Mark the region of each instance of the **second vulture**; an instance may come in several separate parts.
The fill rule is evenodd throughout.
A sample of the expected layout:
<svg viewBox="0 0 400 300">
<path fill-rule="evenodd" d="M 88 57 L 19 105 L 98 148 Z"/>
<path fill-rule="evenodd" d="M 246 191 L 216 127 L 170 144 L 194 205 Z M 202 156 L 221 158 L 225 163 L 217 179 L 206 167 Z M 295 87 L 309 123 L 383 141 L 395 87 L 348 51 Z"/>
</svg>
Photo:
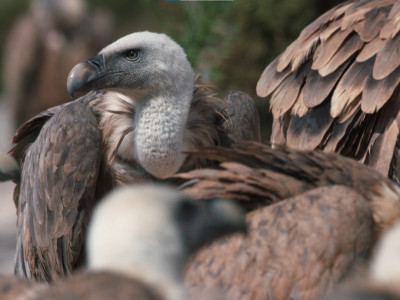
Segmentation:
<svg viewBox="0 0 400 300">
<path fill-rule="evenodd" d="M 75 66 L 70 73 L 67 84 L 68 91 L 73 96 L 80 91 L 89 93 L 74 101 L 43 111 L 21 126 L 13 138 L 14 148 L 9 152 L 20 163 L 22 175 L 21 183 L 15 189 L 14 198 L 17 209 L 17 248 L 14 272 L 20 276 L 43 281 L 52 281 L 70 274 L 71 270 L 84 262 L 82 250 L 87 223 L 93 206 L 102 195 L 116 185 L 168 177 L 177 172 L 207 165 L 207 161 L 186 155 L 182 152 L 196 149 L 202 146 L 227 145 L 243 139 L 259 140 L 258 116 L 252 99 L 240 92 L 232 93 L 224 100 L 216 98 L 207 86 L 195 83 L 194 73 L 183 49 L 166 35 L 148 32 L 139 32 L 125 36 L 105 48 L 96 56 Z"/>
</svg>

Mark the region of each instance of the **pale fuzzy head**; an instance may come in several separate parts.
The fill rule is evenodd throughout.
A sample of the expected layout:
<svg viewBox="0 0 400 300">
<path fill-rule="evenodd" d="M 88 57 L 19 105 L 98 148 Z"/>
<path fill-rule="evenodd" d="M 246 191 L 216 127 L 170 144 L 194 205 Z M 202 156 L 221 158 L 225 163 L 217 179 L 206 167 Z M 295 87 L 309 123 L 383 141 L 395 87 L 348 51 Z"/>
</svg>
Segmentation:
<svg viewBox="0 0 400 300">
<path fill-rule="evenodd" d="M 170 261 L 174 265 L 182 266 L 187 256 L 187 252 L 180 240 L 180 235 L 173 220 L 173 207 L 180 198 L 173 190 L 163 187 L 155 188 L 149 184 L 144 186 L 135 186 L 118 189 L 107 197 L 98 205 L 92 219 L 88 234 L 88 243 L 89 265 L 90 269 L 115 269 L 129 273 L 129 269 L 142 268 L 143 263 L 162 265 L 164 260 Z"/>
<path fill-rule="evenodd" d="M 374 253 L 370 267 L 370 276 L 373 281 L 380 284 L 397 285 L 400 283 L 400 221 L 384 233 L 377 245 Z"/>
<path fill-rule="evenodd" d="M 106 47 L 98 53 L 105 56 L 107 67 L 107 61 L 115 66 L 114 68 L 125 70 L 124 74 L 126 77 L 124 80 L 128 88 L 133 87 L 146 90 L 149 89 L 153 90 L 158 89 L 162 91 L 168 91 L 173 94 L 176 91 L 189 89 L 193 91 L 193 82 L 194 74 L 190 65 L 187 59 L 185 51 L 178 44 L 165 34 L 156 33 L 145 31 L 130 34 L 119 39 Z M 128 53 L 132 50 L 138 51 L 138 57 L 134 60 L 127 58 Z"/>
<path fill-rule="evenodd" d="M 74 67 L 69 76 L 67 86 L 71 95 L 76 91 L 83 91 L 105 89 L 117 91 L 135 99 L 159 96 L 182 95 L 187 96 L 193 94 L 193 84 L 194 74 L 184 51 L 179 45 L 166 35 L 144 31 L 130 34 L 119 39 L 106 47 L 96 56 Z"/>
<path fill-rule="evenodd" d="M 245 230 L 245 223 L 244 214 L 236 204 L 226 199 L 217 199 L 209 201 L 192 200 L 172 189 L 164 186 L 154 185 L 135 185 L 117 189 L 103 200 L 96 208 L 89 227 L 87 248 L 89 268 L 93 270 L 107 270 L 124 274 L 157 286 L 171 294 L 177 293 L 182 287 L 182 271 L 190 255 L 203 245 L 219 237 L 227 234 Z"/>
</svg>

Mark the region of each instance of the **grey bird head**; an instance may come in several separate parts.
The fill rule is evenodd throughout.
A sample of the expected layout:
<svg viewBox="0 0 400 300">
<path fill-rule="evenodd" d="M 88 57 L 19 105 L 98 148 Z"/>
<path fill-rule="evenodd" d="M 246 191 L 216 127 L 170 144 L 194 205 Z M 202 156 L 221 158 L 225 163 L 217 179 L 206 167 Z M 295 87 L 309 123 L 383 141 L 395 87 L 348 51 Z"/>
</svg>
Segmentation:
<svg viewBox="0 0 400 300">
<path fill-rule="evenodd" d="M 0 152 L 0 181 L 3 181 L 12 180 L 17 183 L 20 181 L 20 169 L 18 163 L 10 156 L 4 153 Z"/>
<path fill-rule="evenodd" d="M 91 90 L 98 90 L 105 89 L 118 91 L 132 98 L 143 98 L 165 92 L 172 93 L 177 90 L 190 88 L 193 83 L 193 72 L 183 49 L 175 42 L 164 34 L 153 33 L 145 31 L 130 34 L 120 39 L 106 47 L 96 56 L 91 58 L 84 62 L 80 63 L 73 68 L 68 76 L 67 87 L 69 93 L 73 99 L 76 92 L 87 92 Z"/>
<path fill-rule="evenodd" d="M 194 200 L 187 197 L 168 187 L 153 185 L 135 185 L 121 188 L 116 190 L 103 200 L 95 209 L 88 232 L 88 258 L 89 268 L 93 270 L 108 270 L 128 275 L 152 284 L 163 286 L 167 289 L 181 285 L 183 269 L 191 254 L 200 247 L 222 236 L 232 233 L 246 231 L 246 225 L 243 211 L 238 205 L 228 199 L 217 199 L 208 201 Z"/>
</svg>

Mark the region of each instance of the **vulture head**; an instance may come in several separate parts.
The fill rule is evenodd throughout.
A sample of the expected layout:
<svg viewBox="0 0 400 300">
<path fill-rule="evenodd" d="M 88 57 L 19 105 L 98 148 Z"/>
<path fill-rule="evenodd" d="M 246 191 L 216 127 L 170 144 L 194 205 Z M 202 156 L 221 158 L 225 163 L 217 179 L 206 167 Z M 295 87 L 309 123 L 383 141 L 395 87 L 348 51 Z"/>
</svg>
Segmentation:
<svg viewBox="0 0 400 300">
<path fill-rule="evenodd" d="M 193 82 L 194 74 L 183 49 L 175 42 L 164 34 L 154 33 L 145 31 L 131 34 L 123 37 L 101 50 L 99 54 L 75 66 L 70 73 L 67 82 L 67 89 L 73 99 L 75 91 L 82 92 L 105 89 L 118 91 L 135 100 L 140 100 L 161 95 L 180 95 L 186 92 L 190 98 L 193 91 Z"/>
<path fill-rule="evenodd" d="M 126 160 L 136 160 L 149 173 L 158 178 L 166 178 L 176 173 L 183 163 L 186 157 L 182 152 L 188 148 L 184 139 L 185 131 L 194 89 L 194 74 L 183 49 L 175 42 L 166 35 L 148 32 L 137 32 L 123 37 L 105 48 L 96 56 L 76 65 L 70 72 L 67 83 L 68 92 L 73 97 L 76 91 L 85 92 L 92 90 L 107 90 L 108 94 L 103 97 L 109 111 L 118 111 L 118 101 L 124 101 L 135 107 L 133 119 L 128 126 L 135 126 L 132 142 L 128 150 L 120 155 Z"/>
<path fill-rule="evenodd" d="M 136 185 L 121 188 L 116 190 L 102 201 L 95 209 L 88 232 L 88 262 L 90 270 L 115 272 L 139 279 L 145 283 L 156 287 L 164 294 L 169 295 L 168 299 L 181 299 L 184 295 L 182 281 L 182 272 L 191 254 L 204 245 L 224 235 L 237 232 L 244 232 L 246 228 L 244 214 L 238 205 L 227 199 L 201 200 L 192 200 L 168 187 L 151 185 Z"/>
</svg>

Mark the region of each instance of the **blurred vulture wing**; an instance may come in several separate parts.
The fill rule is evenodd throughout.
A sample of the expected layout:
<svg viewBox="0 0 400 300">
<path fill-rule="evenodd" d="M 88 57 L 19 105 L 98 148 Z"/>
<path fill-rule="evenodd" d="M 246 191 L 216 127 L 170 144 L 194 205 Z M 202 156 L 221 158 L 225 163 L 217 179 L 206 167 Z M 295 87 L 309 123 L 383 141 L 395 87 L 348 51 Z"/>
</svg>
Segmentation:
<svg viewBox="0 0 400 300">
<path fill-rule="evenodd" d="M 213 243 L 194 257 L 186 272 L 186 284 L 189 290 L 221 290 L 229 299 L 313 299 L 329 290 L 334 283 L 346 277 L 357 262 L 366 258 L 373 243 L 373 221 L 371 211 L 367 201 L 358 193 L 351 189 L 341 186 L 331 186 L 318 188 L 276 204 L 248 213 L 247 218 L 249 225 L 249 237 L 238 236 Z"/>
<path fill-rule="evenodd" d="M 398 51 L 400 44 L 399 29 L 400 3 L 393 0 L 352 0 L 339 5 L 324 14 L 304 29 L 298 38 L 276 59 L 264 70 L 257 85 L 257 92 L 260 97 L 266 97 L 272 93 L 270 104 L 274 119 L 271 140 L 274 145 L 286 145 L 290 147 L 303 150 L 322 149 L 328 152 L 337 152 L 354 158 L 376 169 L 385 176 L 389 176 L 399 183 L 397 138 L 399 133 L 400 103 L 398 87 L 400 82 L 400 58 Z"/>
<path fill-rule="evenodd" d="M 45 281 L 52 281 L 62 276 L 68 275 L 80 256 L 89 214 L 96 197 L 96 183 L 98 179 L 100 164 L 101 135 L 95 118 L 89 106 L 83 100 L 89 100 L 87 96 L 80 100 L 68 103 L 49 112 L 45 112 L 25 124 L 19 131 L 14 139 L 17 144 L 11 152 L 20 163 L 22 167 L 22 178 L 20 186 L 16 186 L 15 197 L 17 208 L 17 250 L 15 268 L 16 274 L 22 277 L 33 278 Z"/>
</svg>

